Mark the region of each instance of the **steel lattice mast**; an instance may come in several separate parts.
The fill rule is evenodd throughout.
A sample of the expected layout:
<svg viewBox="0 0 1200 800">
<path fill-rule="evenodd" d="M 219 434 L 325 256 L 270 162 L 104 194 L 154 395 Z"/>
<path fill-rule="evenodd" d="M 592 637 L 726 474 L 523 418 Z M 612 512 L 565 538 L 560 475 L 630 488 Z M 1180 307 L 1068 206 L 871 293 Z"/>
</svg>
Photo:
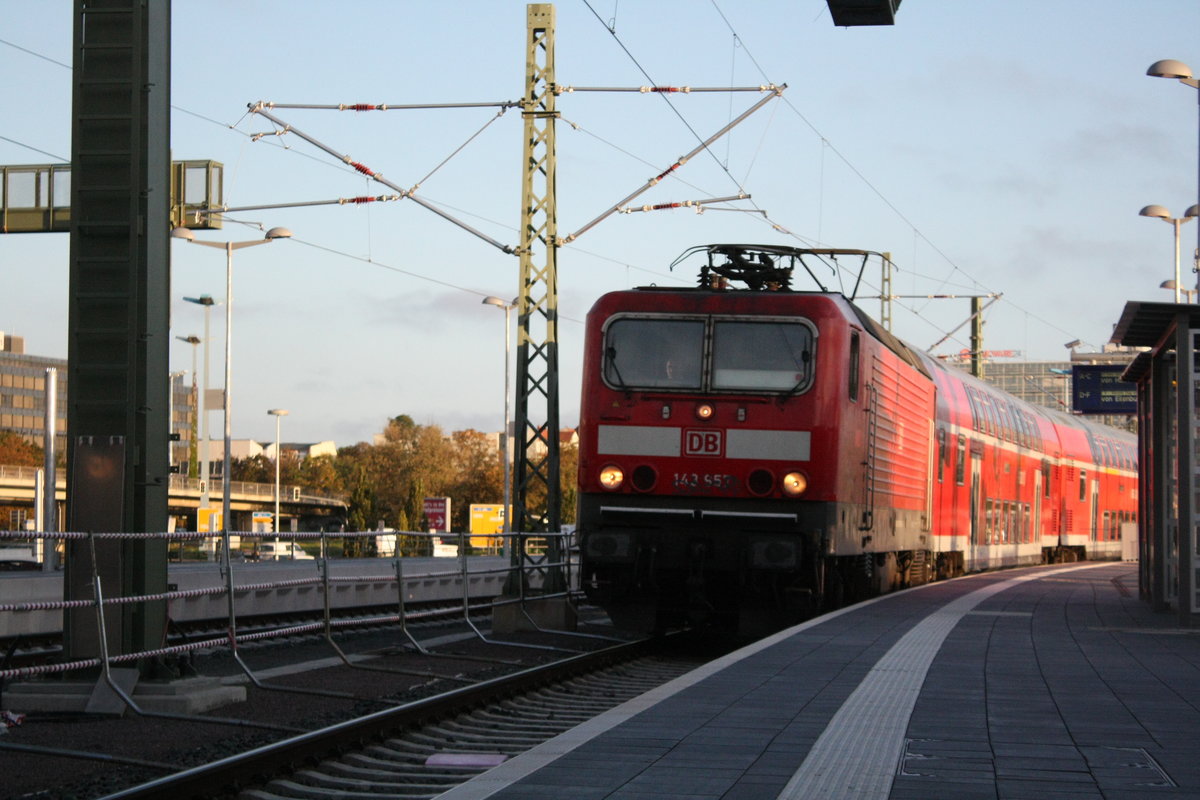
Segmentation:
<svg viewBox="0 0 1200 800">
<path fill-rule="evenodd" d="M 556 258 L 557 249 L 555 132 L 554 51 L 555 8 L 550 4 L 527 5 L 526 88 L 522 103 L 524 130 L 521 239 L 518 251 L 520 259 L 515 435 L 520 437 L 515 455 L 513 529 L 519 532 L 558 531 L 561 519 L 557 316 L 558 310 Z M 539 424 L 531 405 L 544 406 L 538 416 L 545 421 Z M 544 489 L 544 507 L 537 496 Z"/>
</svg>

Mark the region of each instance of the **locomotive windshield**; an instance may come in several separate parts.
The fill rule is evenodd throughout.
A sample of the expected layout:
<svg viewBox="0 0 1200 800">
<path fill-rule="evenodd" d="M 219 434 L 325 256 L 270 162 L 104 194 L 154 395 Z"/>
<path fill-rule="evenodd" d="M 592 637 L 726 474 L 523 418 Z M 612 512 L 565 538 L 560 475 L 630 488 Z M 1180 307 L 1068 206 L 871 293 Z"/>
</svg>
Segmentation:
<svg viewBox="0 0 1200 800">
<path fill-rule="evenodd" d="M 794 320 L 771 320 L 687 319 L 660 317 L 620 317 L 611 321 L 605 332 L 603 374 L 607 384 L 624 389 L 659 389 L 689 391 L 795 392 L 807 388 L 812 376 L 814 335 L 810 326 Z"/>
<path fill-rule="evenodd" d="M 667 388 L 699 390 L 702 386 L 702 367 L 705 325 L 703 320 L 640 319 L 626 318 L 614 321 L 607 329 L 605 341 L 604 375 L 609 384 L 623 388 Z"/>
<path fill-rule="evenodd" d="M 773 322 L 722 322 L 715 323 L 714 329 L 711 385 L 713 390 L 792 391 L 806 387 L 809 381 L 812 364 L 812 336 L 808 326 L 795 323 Z"/>
</svg>

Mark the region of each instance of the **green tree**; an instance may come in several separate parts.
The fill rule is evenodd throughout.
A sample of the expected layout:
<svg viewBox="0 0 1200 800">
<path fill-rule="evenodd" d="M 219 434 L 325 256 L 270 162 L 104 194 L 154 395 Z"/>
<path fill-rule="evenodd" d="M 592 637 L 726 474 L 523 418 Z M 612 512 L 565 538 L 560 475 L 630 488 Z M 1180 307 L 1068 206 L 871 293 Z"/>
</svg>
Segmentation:
<svg viewBox="0 0 1200 800">
<path fill-rule="evenodd" d="M 239 459 L 232 459 L 230 475 L 232 480 L 237 481 L 265 483 L 274 483 L 275 469 L 274 462 L 261 453 L 255 456 Z"/>
</svg>

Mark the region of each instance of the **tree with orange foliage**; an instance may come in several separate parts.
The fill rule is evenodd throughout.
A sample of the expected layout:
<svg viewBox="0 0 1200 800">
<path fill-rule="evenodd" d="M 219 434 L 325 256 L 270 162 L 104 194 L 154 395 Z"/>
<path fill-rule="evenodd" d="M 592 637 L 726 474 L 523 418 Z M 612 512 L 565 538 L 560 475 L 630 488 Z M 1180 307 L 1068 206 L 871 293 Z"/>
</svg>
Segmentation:
<svg viewBox="0 0 1200 800">
<path fill-rule="evenodd" d="M 27 441 L 17 434 L 10 431 L 0 431 L 0 465 L 43 467 L 44 456 L 42 448 Z"/>
</svg>

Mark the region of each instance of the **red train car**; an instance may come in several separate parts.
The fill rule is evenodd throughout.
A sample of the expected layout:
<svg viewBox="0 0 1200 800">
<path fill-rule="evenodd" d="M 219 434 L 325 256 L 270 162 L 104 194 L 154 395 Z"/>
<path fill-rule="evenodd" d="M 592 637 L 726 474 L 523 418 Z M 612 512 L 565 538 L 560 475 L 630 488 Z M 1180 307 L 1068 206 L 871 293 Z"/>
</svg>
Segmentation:
<svg viewBox="0 0 1200 800">
<path fill-rule="evenodd" d="M 713 245 L 698 289 L 648 288 L 606 294 L 591 308 L 586 327 L 580 433 L 578 526 L 583 589 L 623 626 L 649 630 L 704 620 L 743 630 L 769 627 L 847 600 L 976 569 L 1119 553 L 1119 524 L 1133 520 L 1136 504 L 1136 440 L 1124 433 L 1025 403 L 903 344 L 839 293 L 791 291 L 791 265 L 807 251 L 779 247 Z"/>
</svg>

